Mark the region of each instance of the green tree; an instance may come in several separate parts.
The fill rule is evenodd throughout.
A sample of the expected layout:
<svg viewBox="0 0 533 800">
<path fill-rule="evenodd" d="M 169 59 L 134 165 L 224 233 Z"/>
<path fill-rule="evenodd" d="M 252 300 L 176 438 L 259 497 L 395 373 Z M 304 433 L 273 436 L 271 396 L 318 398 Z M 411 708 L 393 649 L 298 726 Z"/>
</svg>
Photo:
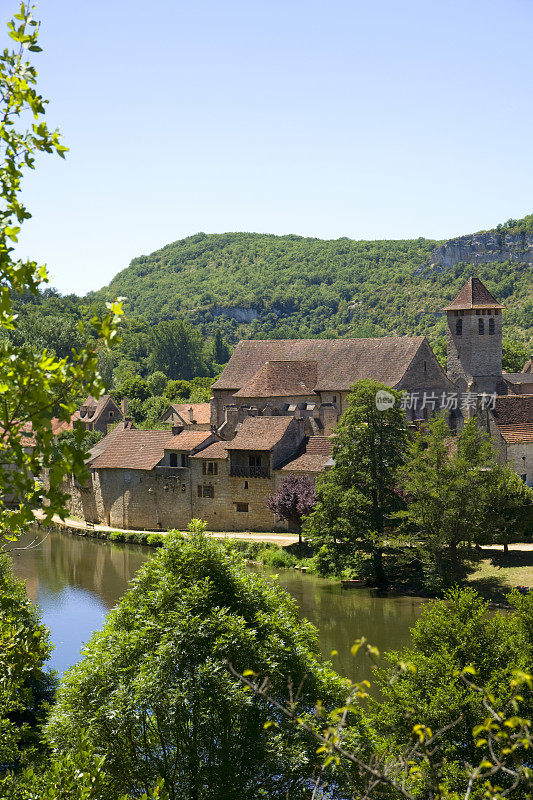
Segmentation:
<svg viewBox="0 0 533 800">
<path fill-rule="evenodd" d="M 407 442 L 405 413 L 400 408 L 400 394 L 375 381 L 360 381 L 354 385 L 348 399 L 348 407 L 336 429 L 333 451 L 334 466 L 318 478 L 316 485 L 317 504 L 304 523 L 305 531 L 311 539 L 319 544 L 331 544 L 334 548 L 340 543 L 371 550 L 375 580 L 380 584 L 387 583 L 383 563 L 383 548 L 386 529 L 391 523 L 392 516 L 403 504 L 397 489 L 397 472 L 404 459 Z M 376 404 L 377 392 L 385 392 L 394 400 L 394 406 L 380 411 Z"/>
<path fill-rule="evenodd" d="M 43 724 L 48 705 L 53 699 L 55 684 L 54 676 L 44 668 L 51 651 L 48 631 L 40 621 L 38 611 L 28 599 L 24 585 L 13 576 L 9 559 L 3 553 L 0 557 L 0 779 L 8 773 L 19 768 L 39 746 L 39 727 Z"/>
<path fill-rule="evenodd" d="M 0 532 L 15 535 L 33 520 L 32 506 L 43 493 L 47 501 L 43 506 L 46 518 L 66 511 L 61 487 L 65 473 L 73 471 L 84 475 L 84 451 L 66 446 L 55 449 L 50 419 L 55 408 L 61 420 L 69 420 L 76 407 L 75 398 L 80 394 L 99 396 L 104 388 L 98 372 L 96 347 L 76 347 L 71 356 L 59 358 L 46 350 L 39 350 L 31 343 L 17 344 L 15 340 L 20 321 L 12 306 L 17 298 L 39 297 L 39 285 L 46 280 L 46 269 L 35 262 L 15 260 L 14 249 L 21 226 L 31 215 L 20 199 L 21 183 L 25 170 L 34 168 L 39 153 L 54 153 L 63 156 L 67 148 L 61 143 L 58 131 L 50 131 L 44 119 L 46 102 L 37 91 L 37 71 L 29 60 L 29 54 L 39 52 L 37 22 L 33 16 L 31 3 L 22 2 L 18 14 L 8 23 L 9 35 L 15 44 L 15 49 L 5 48 L 0 54 L 0 140 L 2 147 L 0 170 L 0 329 L 10 335 L 0 337 L 0 443 L 2 467 L 0 475 Z M 120 303 L 109 304 L 108 315 L 103 321 L 91 319 L 91 331 L 101 339 L 101 347 L 108 347 L 116 338 L 116 323 L 122 314 Z M 34 478 L 44 468 L 49 468 L 49 481 L 44 489 L 36 485 Z M 21 434 L 31 426 L 35 446 L 29 451 Z M 13 498 L 17 501 L 14 508 L 6 502 Z"/>
<path fill-rule="evenodd" d="M 521 372 L 527 359 L 532 355 L 526 344 L 515 339 L 509 338 L 504 338 L 502 342 L 502 367 L 504 371 L 512 373 Z"/>
<path fill-rule="evenodd" d="M 151 393 L 147 383 L 140 375 L 132 375 L 134 376 L 127 377 L 113 393 L 113 396 L 116 401 L 120 401 L 124 397 L 133 400 L 137 400 L 141 403 L 149 398 Z"/>
<path fill-rule="evenodd" d="M 229 360 L 230 354 L 230 350 L 222 335 L 221 331 L 217 328 L 214 335 L 213 342 L 213 362 L 218 365 L 224 364 Z"/>
<path fill-rule="evenodd" d="M 204 344 L 201 334 L 188 324 L 176 320 L 162 322 L 152 327 L 149 338 L 150 346 L 150 365 L 154 371 L 161 371 L 170 379 L 190 379 L 197 375 L 204 375 L 208 372 L 204 358 Z"/>
<path fill-rule="evenodd" d="M 302 713 L 312 708 L 317 697 L 338 699 L 345 684 L 319 660 L 316 631 L 310 623 L 300 621 L 296 604 L 282 589 L 249 572 L 229 548 L 203 536 L 204 524 L 196 520 L 189 527 L 189 539 L 175 534 L 157 555 L 143 565 L 132 589 L 109 616 L 102 632 L 94 634 L 85 649 L 83 659 L 65 676 L 47 730 L 55 751 L 76 750 L 81 730 L 86 728 L 91 745 L 106 756 L 106 772 L 110 774 L 115 792 L 127 791 L 138 797 L 159 776 L 163 778 L 170 798 L 232 800 L 238 797 L 299 797 L 316 764 L 315 749 L 301 735 L 281 737 L 264 729 L 268 716 L 266 705 L 246 694 L 225 665 L 228 660 L 238 669 L 252 668 L 268 674 L 275 696 L 288 701 L 287 675 L 297 687 L 305 676 L 301 695 Z"/>
<path fill-rule="evenodd" d="M 497 463 L 496 455 L 489 438 L 477 429 L 475 420 L 470 420 L 457 438 L 452 437 L 444 415 L 437 415 L 421 432 L 414 436 L 409 448 L 405 465 L 400 474 L 401 482 L 408 499 L 407 508 L 399 512 L 404 521 L 404 531 L 409 530 L 416 541 L 421 542 L 434 558 L 440 577 L 446 578 L 447 566 L 443 556 L 447 553 L 453 578 L 459 568 L 458 547 L 461 542 L 479 542 L 488 537 L 490 529 L 494 534 L 497 524 L 496 519 L 490 517 L 491 505 L 501 504 L 503 514 L 502 477 L 505 469 Z"/>
<path fill-rule="evenodd" d="M 146 382 L 150 391 L 152 395 L 157 396 L 163 395 L 165 388 L 167 384 L 167 379 L 164 373 L 158 371 L 153 373 L 148 377 Z"/>
<path fill-rule="evenodd" d="M 488 484 L 486 519 L 486 530 L 491 539 L 504 545 L 504 554 L 508 554 L 508 544 L 511 536 L 521 536 L 526 537 L 533 529 L 533 490 L 525 484 L 512 468 L 500 464 L 495 479 Z"/>
</svg>

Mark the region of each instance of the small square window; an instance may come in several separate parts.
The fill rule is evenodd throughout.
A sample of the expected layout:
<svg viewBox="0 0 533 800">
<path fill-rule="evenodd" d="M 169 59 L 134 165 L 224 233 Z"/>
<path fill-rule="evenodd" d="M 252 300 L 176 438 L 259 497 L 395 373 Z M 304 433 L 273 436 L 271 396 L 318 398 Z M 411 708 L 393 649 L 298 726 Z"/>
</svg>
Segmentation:
<svg viewBox="0 0 533 800">
<path fill-rule="evenodd" d="M 235 502 L 236 510 L 237 512 L 242 513 L 248 513 L 249 509 L 249 503 L 238 502 L 236 504 Z"/>
</svg>

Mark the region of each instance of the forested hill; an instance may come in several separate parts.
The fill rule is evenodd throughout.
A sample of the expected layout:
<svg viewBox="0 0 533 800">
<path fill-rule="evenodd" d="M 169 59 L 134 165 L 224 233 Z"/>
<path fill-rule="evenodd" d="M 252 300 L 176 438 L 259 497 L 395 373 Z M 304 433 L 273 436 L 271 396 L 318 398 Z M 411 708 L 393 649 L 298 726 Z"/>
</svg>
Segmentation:
<svg viewBox="0 0 533 800">
<path fill-rule="evenodd" d="M 503 254 L 495 252 L 482 263 L 478 259 L 446 265 L 435 263 L 435 254 L 444 243 L 425 239 L 390 241 L 354 241 L 347 238 L 329 241 L 292 235 L 282 236 L 250 233 L 200 234 L 167 245 L 150 255 L 137 257 L 103 289 L 86 298 L 101 300 L 121 295 L 129 298 L 126 307 L 129 313 L 152 324 L 161 320 L 182 319 L 197 325 L 207 334 L 219 327 L 231 343 L 241 338 L 364 336 L 426 334 L 435 343 L 444 332 L 444 320 L 441 309 L 456 293 L 472 272 L 472 264 L 477 263 L 480 277 L 497 298 L 506 304 L 507 333 L 526 343 L 530 336 L 533 311 L 531 265 L 514 260 L 501 260 Z"/>
</svg>

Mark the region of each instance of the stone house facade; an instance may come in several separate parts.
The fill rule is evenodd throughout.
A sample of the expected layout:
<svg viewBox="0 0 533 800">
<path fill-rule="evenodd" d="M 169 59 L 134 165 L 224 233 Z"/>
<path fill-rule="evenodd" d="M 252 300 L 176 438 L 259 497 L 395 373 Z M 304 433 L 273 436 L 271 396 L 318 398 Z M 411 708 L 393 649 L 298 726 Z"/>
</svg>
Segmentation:
<svg viewBox="0 0 533 800">
<path fill-rule="evenodd" d="M 109 395 L 103 395 L 96 401 L 90 394 L 80 407 L 76 415 L 75 424 L 81 425 L 87 430 L 95 430 L 107 434 L 109 427 L 124 419 L 125 413 Z"/>
<path fill-rule="evenodd" d="M 533 486 L 533 394 L 529 395 L 510 395 L 497 397 L 494 409 L 488 409 L 479 412 L 478 419 L 481 426 L 486 432 L 490 434 L 502 461 L 512 466 L 527 485 Z"/>
</svg>

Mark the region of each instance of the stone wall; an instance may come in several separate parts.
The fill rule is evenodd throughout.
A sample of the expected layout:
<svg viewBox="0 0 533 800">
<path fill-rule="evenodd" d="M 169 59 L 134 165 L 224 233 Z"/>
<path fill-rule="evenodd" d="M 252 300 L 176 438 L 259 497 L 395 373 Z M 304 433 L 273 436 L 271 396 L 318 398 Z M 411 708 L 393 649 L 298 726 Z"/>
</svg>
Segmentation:
<svg viewBox="0 0 533 800">
<path fill-rule="evenodd" d="M 191 519 L 191 488 L 187 470 L 165 469 L 157 468 L 151 471 L 114 469 L 93 470 L 89 482 L 82 487 L 75 478 L 71 478 L 66 488 L 71 495 L 69 506 L 72 514 L 92 522 L 97 522 L 119 528 L 130 529 L 164 530 L 173 528 L 184 529 Z"/>
</svg>

